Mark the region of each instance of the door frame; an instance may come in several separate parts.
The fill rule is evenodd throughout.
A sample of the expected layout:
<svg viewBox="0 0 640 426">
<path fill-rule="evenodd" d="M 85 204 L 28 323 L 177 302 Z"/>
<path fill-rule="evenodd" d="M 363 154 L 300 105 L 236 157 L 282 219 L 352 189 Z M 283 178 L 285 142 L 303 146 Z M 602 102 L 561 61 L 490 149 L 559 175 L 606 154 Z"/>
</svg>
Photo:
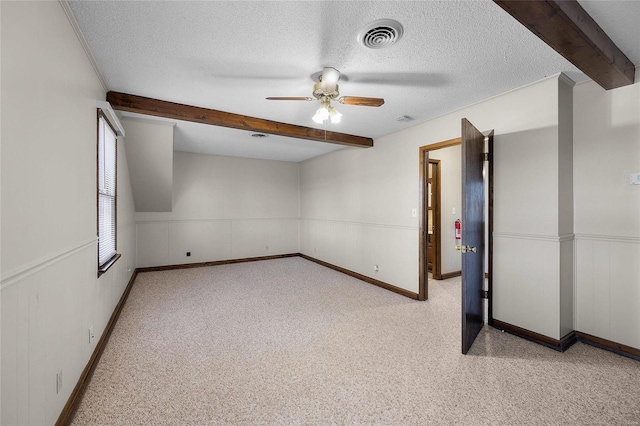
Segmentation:
<svg viewBox="0 0 640 426">
<path fill-rule="evenodd" d="M 428 300 L 428 268 L 426 259 L 428 223 L 427 209 L 428 198 L 426 180 L 428 176 L 428 152 L 462 144 L 462 139 L 460 137 L 433 144 L 423 146 L 419 148 L 419 184 L 418 199 L 419 243 L 419 289 L 418 300 L 423 301 Z M 487 272 L 488 282 L 487 286 L 488 296 L 488 324 L 493 326 L 493 312 L 492 307 L 493 289 L 493 208 L 494 196 L 493 185 L 494 179 L 493 146 L 494 134 L 492 130 L 487 135 L 488 140 L 487 145 L 489 156 L 487 171 L 487 201 L 488 205 L 487 230 L 487 255 L 488 259 Z"/>
<path fill-rule="evenodd" d="M 433 279 L 442 279 L 441 272 L 441 183 L 441 164 L 440 160 L 428 158 L 428 150 L 423 154 L 426 156 L 427 168 L 432 165 L 432 185 L 431 183 L 432 194 L 431 198 L 432 204 L 433 236 L 433 248 L 434 246 L 433 263 L 431 272 Z M 428 236 L 428 217 L 429 193 L 427 184 L 425 195 L 427 199 L 425 206 L 425 211 L 427 211 L 426 227 L 427 231 L 426 236 Z M 426 178 L 428 184 L 428 168 Z M 428 254 L 428 248 L 425 253 L 426 257 Z M 427 248 L 428 246 L 428 239 L 427 241 Z M 427 269 L 428 272 L 428 264 Z"/>
<path fill-rule="evenodd" d="M 419 199 L 418 205 L 419 205 L 418 219 L 419 223 L 419 289 L 418 300 L 423 301 L 428 300 L 428 275 L 427 254 L 428 216 L 427 212 L 428 208 L 428 186 L 426 183 L 428 176 L 428 155 L 429 151 L 460 145 L 462 141 L 461 137 L 452 139 L 429 145 L 423 146 L 419 148 L 419 189 L 418 193 Z"/>
</svg>

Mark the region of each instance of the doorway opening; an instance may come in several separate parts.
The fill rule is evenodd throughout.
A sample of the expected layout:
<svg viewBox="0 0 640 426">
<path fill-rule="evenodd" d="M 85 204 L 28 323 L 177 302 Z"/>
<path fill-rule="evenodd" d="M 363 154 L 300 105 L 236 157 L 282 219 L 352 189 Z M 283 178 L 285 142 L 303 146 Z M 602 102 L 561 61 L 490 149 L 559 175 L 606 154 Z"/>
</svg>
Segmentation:
<svg viewBox="0 0 640 426">
<path fill-rule="evenodd" d="M 443 251 L 454 251 L 456 246 L 454 222 L 461 217 L 462 211 L 458 210 L 459 200 L 451 202 L 446 201 L 447 180 L 451 178 L 451 173 L 460 175 L 460 163 L 452 170 L 447 171 L 447 162 L 442 160 L 446 148 L 462 146 L 462 138 L 455 138 L 438 143 L 421 147 L 419 151 L 420 166 L 419 173 L 419 226 L 419 300 L 427 300 L 429 295 L 429 279 L 447 279 L 460 275 L 460 269 L 456 269 L 456 263 L 450 262 L 443 266 Z M 491 296 L 492 298 L 493 242 L 493 163 L 489 160 L 493 146 L 493 133 L 491 132 L 485 137 L 484 150 L 488 154 L 483 163 L 483 172 L 485 184 L 485 226 L 483 238 L 485 250 L 484 269 L 485 282 L 484 286 L 485 308 L 485 322 L 493 324 Z M 434 176 L 436 173 L 441 195 L 436 195 Z M 437 161 L 438 174 L 431 167 Z M 461 185 L 456 190 L 460 193 Z M 429 178 L 431 168 L 431 181 Z"/>
<path fill-rule="evenodd" d="M 442 280 L 443 221 L 442 212 L 442 186 L 443 182 L 442 171 L 447 166 L 447 162 L 441 162 L 433 152 L 438 150 L 461 146 L 462 138 L 456 138 L 420 148 L 419 198 L 419 222 L 420 226 L 419 237 L 419 300 L 428 300 L 429 258 L 433 259 L 433 265 L 431 271 L 432 279 Z M 429 186 L 429 170 L 437 159 L 437 168 L 436 179 L 438 188 L 434 188 L 434 181 Z M 434 189 L 441 194 L 431 197 L 429 192 L 433 193 Z M 457 170 L 460 170 L 460 163 L 458 158 Z M 449 164 L 448 172 L 452 169 Z M 434 174 L 432 168 L 432 180 Z M 430 255 L 429 250 L 434 251 Z M 429 218 L 432 214 L 430 223 Z"/>
</svg>

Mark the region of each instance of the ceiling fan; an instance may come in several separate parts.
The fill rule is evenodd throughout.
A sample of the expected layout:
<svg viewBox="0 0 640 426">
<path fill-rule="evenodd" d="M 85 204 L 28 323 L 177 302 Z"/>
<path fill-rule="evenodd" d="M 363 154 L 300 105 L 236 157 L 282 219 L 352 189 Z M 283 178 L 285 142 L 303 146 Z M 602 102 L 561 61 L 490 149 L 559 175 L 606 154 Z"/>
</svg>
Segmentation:
<svg viewBox="0 0 640 426">
<path fill-rule="evenodd" d="M 330 67 L 324 67 L 322 73 L 318 78 L 318 82 L 313 85 L 313 97 L 267 97 L 266 100 L 289 100 L 312 101 L 318 100 L 322 103 L 313 118 L 316 123 L 321 124 L 328 119 L 333 123 L 338 123 L 342 115 L 330 104 L 333 99 L 342 104 L 378 107 L 384 104 L 384 99 L 378 98 L 347 96 L 339 97 L 339 88 L 337 83 L 341 73 L 337 69 Z"/>
</svg>

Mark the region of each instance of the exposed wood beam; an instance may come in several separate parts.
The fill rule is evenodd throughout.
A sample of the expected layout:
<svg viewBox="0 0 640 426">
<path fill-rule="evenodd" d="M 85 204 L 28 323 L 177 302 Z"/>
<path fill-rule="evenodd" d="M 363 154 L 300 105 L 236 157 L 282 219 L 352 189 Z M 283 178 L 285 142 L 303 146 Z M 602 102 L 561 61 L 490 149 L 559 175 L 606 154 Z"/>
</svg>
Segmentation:
<svg viewBox="0 0 640 426">
<path fill-rule="evenodd" d="M 596 82 L 607 90 L 632 84 L 634 83 L 635 65 L 631 62 L 576 0 L 529 0 L 523 1 L 501 0 L 494 0 L 494 2 Z"/>
<path fill-rule="evenodd" d="M 324 142 L 357 147 L 373 147 L 373 139 L 359 136 L 327 131 L 252 117 L 221 111 L 170 102 L 123 93 L 110 91 L 107 95 L 107 100 L 111 105 L 113 109 L 130 112 L 167 118 L 194 122 L 211 125 L 296 138 Z"/>
</svg>

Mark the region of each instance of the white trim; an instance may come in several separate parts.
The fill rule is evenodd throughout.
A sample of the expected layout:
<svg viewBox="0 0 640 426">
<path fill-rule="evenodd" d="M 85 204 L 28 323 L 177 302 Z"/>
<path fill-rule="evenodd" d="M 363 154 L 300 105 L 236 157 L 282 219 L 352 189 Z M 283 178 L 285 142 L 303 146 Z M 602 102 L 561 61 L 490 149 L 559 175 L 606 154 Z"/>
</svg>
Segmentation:
<svg viewBox="0 0 640 426">
<path fill-rule="evenodd" d="M 108 92 L 108 87 L 105 79 L 97 64 L 96 60 L 91 51 L 88 43 L 80 28 L 79 24 L 67 0 L 58 0 L 69 21 L 74 31 L 98 78 L 104 90 Z"/>
<path fill-rule="evenodd" d="M 558 241 L 561 242 L 575 241 L 575 234 L 565 234 L 567 235 L 562 235 L 558 237 Z"/>
<path fill-rule="evenodd" d="M 124 137 L 125 135 L 125 131 L 115 112 L 112 108 L 109 102 L 105 101 L 96 101 L 97 108 L 101 110 L 110 124 L 115 127 L 116 135 Z"/>
<path fill-rule="evenodd" d="M 625 243 L 640 243 L 640 237 L 627 237 L 606 235 L 588 234 L 575 234 L 576 240 L 586 240 L 603 241 Z"/>
<path fill-rule="evenodd" d="M 529 234 L 514 233 L 502 232 L 494 232 L 493 234 L 494 238 L 507 238 L 514 239 L 535 240 L 539 240 L 553 242 L 561 242 L 570 241 L 574 239 L 574 234 L 569 234 L 558 236 L 551 235 Z"/>
<path fill-rule="evenodd" d="M 217 219 L 178 219 L 156 220 L 136 220 L 135 223 L 136 225 L 141 224 L 152 224 L 175 223 L 189 223 L 212 222 L 235 222 L 258 221 L 284 221 L 301 220 L 300 218 L 294 217 L 279 217 L 277 218 L 247 218 L 229 219 L 225 218 Z M 143 212 L 144 215 L 148 212 Z"/>
<path fill-rule="evenodd" d="M 412 230 L 419 231 L 419 226 L 410 226 L 398 225 L 375 223 L 371 223 L 351 221 L 339 220 L 324 219 L 308 218 L 300 218 L 301 221 L 311 221 L 342 224 L 363 226 L 381 228 L 391 229 L 408 230 Z"/>
<path fill-rule="evenodd" d="M 97 238 L 92 238 L 92 239 L 73 247 L 62 250 L 27 264 L 2 275 L 0 290 L 2 290 L 43 269 L 51 265 L 59 262 L 66 258 L 91 247 L 95 247 L 97 243 Z"/>
<path fill-rule="evenodd" d="M 419 231 L 419 226 L 388 225 L 388 224 L 371 223 L 326 219 L 306 218 L 286 217 L 279 218 L 248 218 L 226 219 L 179 219 L 157 220 L 136 220 L 135 224 L 157 224 L 190 223 L 213 222 L 237 222 L 260 221 L 311 221 L 342 224 L 392 229 L 409 230 Z"/>
</svg>

